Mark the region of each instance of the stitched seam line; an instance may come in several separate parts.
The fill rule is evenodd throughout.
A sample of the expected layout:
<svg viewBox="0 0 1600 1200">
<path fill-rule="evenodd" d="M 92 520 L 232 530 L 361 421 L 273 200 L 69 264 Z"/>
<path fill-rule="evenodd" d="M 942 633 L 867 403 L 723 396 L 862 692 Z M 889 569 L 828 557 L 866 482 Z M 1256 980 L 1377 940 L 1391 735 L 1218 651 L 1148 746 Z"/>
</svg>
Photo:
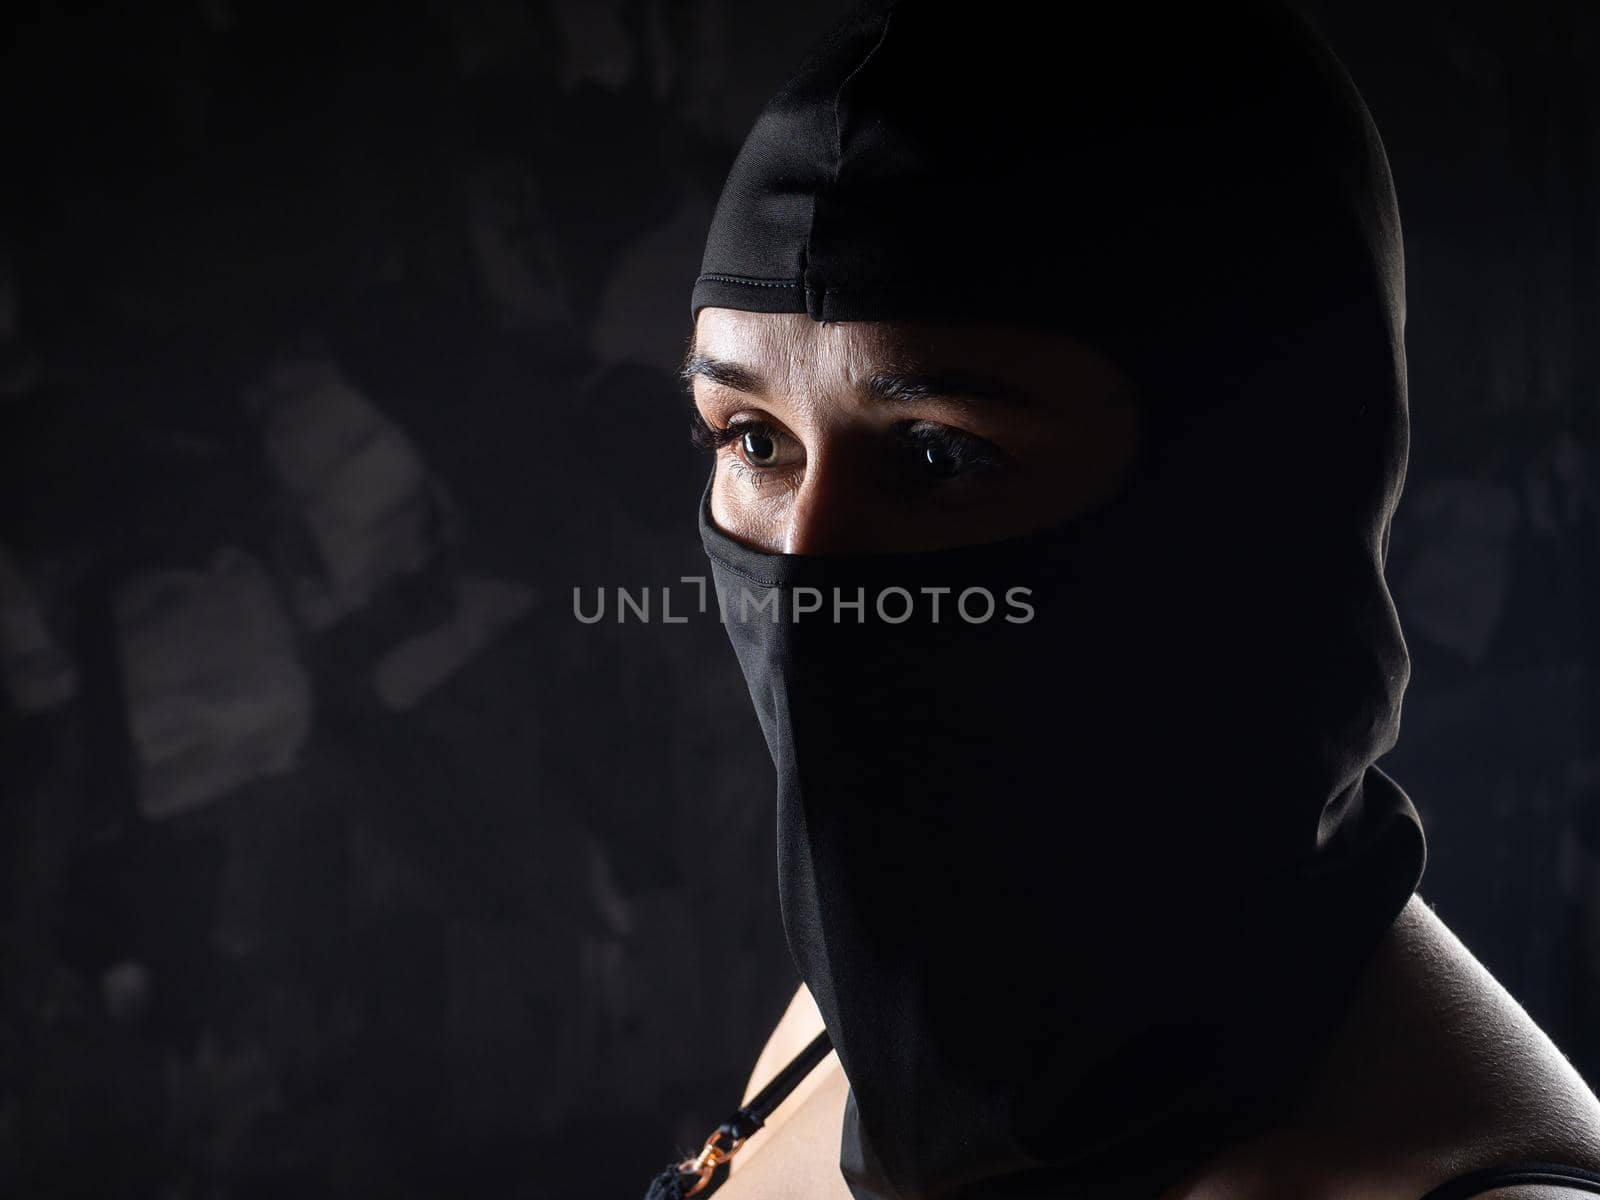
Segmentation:
<svg viewBox="0 0 1600 1200">
<path fill-rule="evenodd" d="M 843 79 L 835 93 L 833 104 L 835 136 L 835 161 L 828 186 L 829 190 L 836 188 L 842 171 L 843 147 L 842 136 L 841 102 L 848 86 L 867 65 L 883 45 L 887 37 L 893 14 L 892 10 L 886 11 L 878 39 L 862 59 Z M 801 267 L 805 277 L 809 276 L 813 256 L 812 251 L 818 203 L 821 190 L 810 195 L 810 215 L 805 239 L 802 250 L 803 256 Z M 817 289 L 807 286 L 805 290 L 809 312 L 813 296 L 819 293 L 826 296 L 827 289 Z"/>
<path fill-rule="evenodd" d="M 841 82 L 835 94 L 833 109 L 835 132 L 835 160 L 832 183 L 837 185 L 842 166 L 843 149 L 842 142 L 842 123 L 840 113 L 840 104 L 845 91 L 856 76 L 863 70 L 884 44 L 893 16 L 892 9 L 884 14 L 884 20 L 879 37 L 873 46 L 862 59 Z"/>
<path fill-rule="evenodd" d="M 791 586 L 771 579 L 757 577 L 747 572 L 721 556 L 710 551 L 706 551 L 707 555 L 731 573 L 748 583 L 764 588 L 782 590 Z"/>
<path fill-rule="evenodd" d="M 697 282 L 710 281 L 733 283 L 750 286 L 776 288 L 799 288 L 804 286 L 798 282 L 786 281 L 770 281 L 732 275 L 712 274 L 703 274 L 698 277 Z"/>
<path fill-rule="evenodd" d="M 896 291 L 926 291 L 929 285 L 923 282 L 870 284 L 865 286 L 845 284 L 831 284 L 824 287 L 816 287 L 793 281 L 776 281 L 721 274 L 704 274 L 697 277 L 696 282 L 712 281 L 759 287 L 800 289 L 813 292 L 825 290 L 843 294 L 869 294 Z M 1048 277 L 1044 282 L 1066 282 L 1067 276 Z"/>
<path fill-rule="evenodd" d="M 705 554 L 745 581 L 759 586 L 773 588 L 785 586 L 771 579 L 758 578 L 714 551 L 707 549 Z"/>
</svg>

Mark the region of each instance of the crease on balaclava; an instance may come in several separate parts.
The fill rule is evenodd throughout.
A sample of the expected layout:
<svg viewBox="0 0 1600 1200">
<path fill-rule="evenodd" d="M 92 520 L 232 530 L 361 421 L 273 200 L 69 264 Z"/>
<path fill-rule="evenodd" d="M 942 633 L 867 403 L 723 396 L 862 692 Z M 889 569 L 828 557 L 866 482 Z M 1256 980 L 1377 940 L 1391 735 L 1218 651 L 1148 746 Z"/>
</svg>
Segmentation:
<svg viewBox="0 0 1600 1200">
<path fill-rule="evenodd" d="M 1392 184 L 1371 118 L 1335 59 L 1291 16 L 1271 5 L 1066 7 L 904 0 L 861 5 L 838 23 L 759 117 L 724 187 L 691 304 L 846 320 L 922 317 L 1020 320 L 1076 334 L 1112 356 L 1138 383 L 1149 413 L 1149 446 L 1131 487 L 1103 510 L 1054 532 L 952 551 L 851 557 L 760 555 L 700 519 L 718 585 L 798 586 L 951 580 L 1033 585 L 1040 618 L 1030 627 L 729 623 L 779 777 L 779 875 L 786 935 L 851 1080 L 840 1164 L 857 1198 L 1152 1196 L 1271 1108 L 1314 1052 L 1360 963 L 1416 886 L 1424 855 L 1419 822 L 1405 794 L 1373 764 L 1393 744 L 1409 666 L 1382 568 L 1407 453 L 1401 251 Z"/>
</svg>

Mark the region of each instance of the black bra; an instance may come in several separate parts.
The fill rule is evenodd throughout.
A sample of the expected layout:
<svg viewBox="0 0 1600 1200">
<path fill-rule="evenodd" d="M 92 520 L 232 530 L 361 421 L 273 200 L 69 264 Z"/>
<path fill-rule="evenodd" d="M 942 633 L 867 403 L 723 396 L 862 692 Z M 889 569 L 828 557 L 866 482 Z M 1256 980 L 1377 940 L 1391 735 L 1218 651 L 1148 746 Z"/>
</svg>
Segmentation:
<svg viewBox="0 0 1600 1200">
<path fill-rule="evenodd" d="M 744 1106 L 723 1122 L 707 1141 L 697 1157 L 672 1164 L 653 1180 L 645 1200 L 678 1200 L 715 1190 L 726 1176 L 726 1165 L 748 1137 L 760 1129 L 774 1110 L 833 1049 L 826 1031 L 818 1035 Z M 1435 1187 L 1419 1200 L 1467 1200 L 1498 1188 L 1528 1184 L 1559 1185 L 1600 1196 L 1600 1171 L 1532 1160 L 1475 1170 Z"/>
</svg>

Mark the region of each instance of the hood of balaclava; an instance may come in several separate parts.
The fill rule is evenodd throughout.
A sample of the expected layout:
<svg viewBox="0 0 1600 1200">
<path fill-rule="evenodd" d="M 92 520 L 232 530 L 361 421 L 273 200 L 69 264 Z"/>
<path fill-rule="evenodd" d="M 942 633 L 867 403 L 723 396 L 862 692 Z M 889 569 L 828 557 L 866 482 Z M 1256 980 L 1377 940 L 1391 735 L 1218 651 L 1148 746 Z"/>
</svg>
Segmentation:
<svg viewBox="0 0 1600 1200">
<path fill-rule="evenodd" d="M 951 550 L 842 556 L 761 554 L 715 527 L 704 495 L 699 520 L 729 628 L 777 770 L 780 897 L 790 951 L 819 1006 L 849 1082 L 840 1167 L 858 1200 L 1155 1195 L 1263 1116 L 1304 1071 L 1363 961 L 1416 887 L 1425 857 L 1419 820 L 1402 790 L 1375 765 L 1396 737 L 1409 660 L 1382 573 L 1407 447 L 1400 233 L 1389 172 L 1371 117 L 1338 62 L 1296 18 L 1269 4 L 982 5 L 908 0 L 860 5 L 839 22 L 765 108 L 738 156 L 719 203 L 691 304 L 830 320 L 998 318 L 1068 331 L 1111 355 L 1139 387 L 1148 425 L 1146 452 L 1128 489 L 1096 513 L 1044 533 Z"/>
</svg>

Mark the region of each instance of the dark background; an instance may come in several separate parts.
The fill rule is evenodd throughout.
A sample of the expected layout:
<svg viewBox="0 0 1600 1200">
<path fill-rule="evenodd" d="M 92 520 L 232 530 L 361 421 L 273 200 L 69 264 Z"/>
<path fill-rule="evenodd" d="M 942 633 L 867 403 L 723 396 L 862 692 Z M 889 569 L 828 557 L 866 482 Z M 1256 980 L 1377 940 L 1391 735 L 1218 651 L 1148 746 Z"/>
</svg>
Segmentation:
<svg viewBox="0 0 1600 1200">
<path fill-rule="evenodd" d="M 384 6 L 202 0 L 187 5 L 18 4 L 6 18 L 0 282 L 0 1194 L 30 1196 L 629 1196 L 724 1115 L 794 984 L 775 909 L 769 766 L 731 654 L 714 622 L 579 625 L 571 588 L 660 585 L 703 570 L 691 515 L 707 465 L 686 445 L 686 404 L 673 382 L 701 241 L 722 175 L 762 100 L 841 4 L 703 0 L 412 0 Z M 1425 814 L 1432 853 L 1422 892 L 1593 1080 L 1600 1077 L 1600 532 L 1597 165 L 1600 160 L 1600 11 L 1588 0 L 1320 2 L 1307 7 L 1351 66 L 1383 130 L 1397 177 L 1409 262 L 1413 459 L 1390 571 L 1416 662 L 1401 745 L 1386 763 Z"/>
</svg>

